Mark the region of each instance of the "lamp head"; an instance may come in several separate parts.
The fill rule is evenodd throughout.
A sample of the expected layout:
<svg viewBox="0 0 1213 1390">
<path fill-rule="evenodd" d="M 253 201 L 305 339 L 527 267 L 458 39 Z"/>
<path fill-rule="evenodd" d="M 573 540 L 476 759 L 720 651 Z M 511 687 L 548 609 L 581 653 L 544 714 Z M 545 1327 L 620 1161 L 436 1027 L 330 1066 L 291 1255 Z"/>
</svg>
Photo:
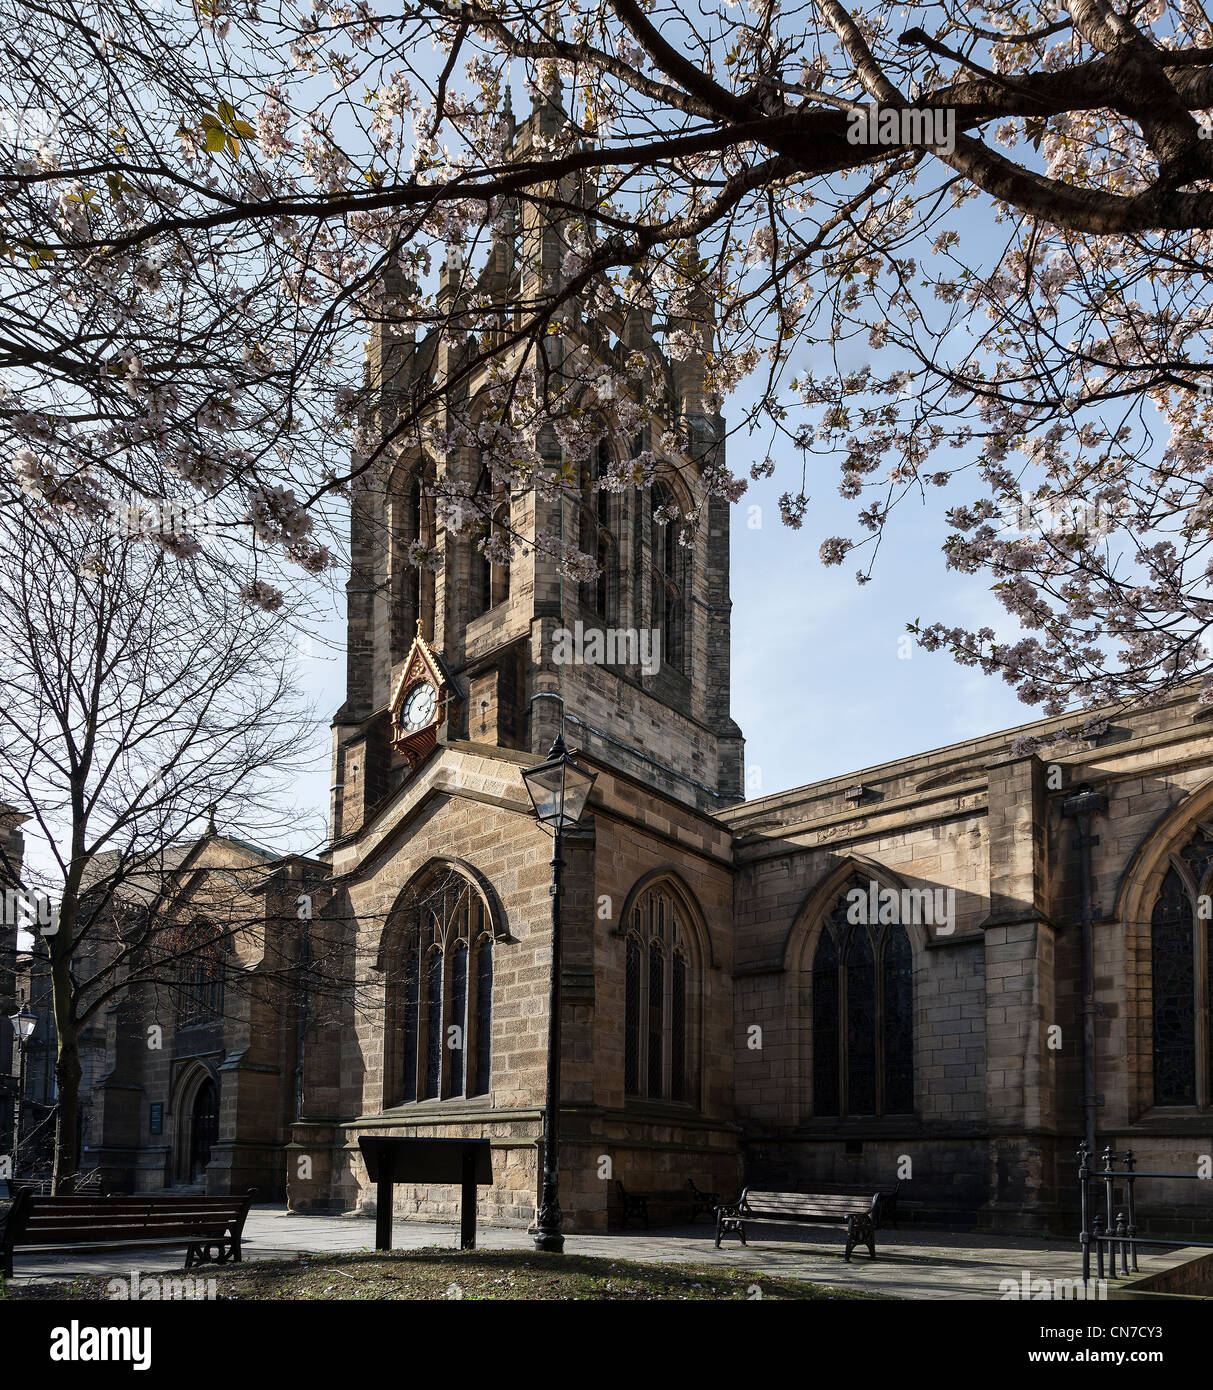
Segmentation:
<svg viewBox="0 0 1213 1390">
<path fill-rule="evenodd" d="M 33 1034 L 37 1021 L 37 1017 L 29 1008 L 28 1001 L 22 1003 L 20 1011 L 10 1017 L 14 1032 L 19 1043 L 24 1044 Z"/>
<path fill-rule="evenodd" d="M 580 821 L 597 775 L 581 767 L 569 754 L 562 737 L 557 736 L 544 762 L 523 771 L 522 777 L 537 818 L 557 831 L 573 828 Z"/>
</svg>

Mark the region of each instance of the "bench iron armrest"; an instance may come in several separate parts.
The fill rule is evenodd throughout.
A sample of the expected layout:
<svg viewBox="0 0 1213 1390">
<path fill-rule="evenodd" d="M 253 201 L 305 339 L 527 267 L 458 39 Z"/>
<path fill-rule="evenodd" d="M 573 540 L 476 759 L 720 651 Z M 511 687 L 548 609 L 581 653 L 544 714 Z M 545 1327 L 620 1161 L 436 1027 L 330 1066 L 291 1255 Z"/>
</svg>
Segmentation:
<svg viewBox="0 0 1213 1390">
<path fill-rule="evenodd" d="M 644 1194 L 629 1193 L 621 1180 L 616 1179 L 616 1184 L 622 1204 L 621 1227 L 626 1228 L 629 1219 L 634 1216 L 641 1218 L 647 1229 L 648 1223 L 648 1196 Z"/>
<path fill-rule="evenodd" d="M 730 1234 L 738 1236 L 744 1245 L 746 1242 L 744 1211 L 740 1200 L 736 1204 L 729 1206 L 721 1205 L 716 1208 L 716 1224 L 715 1247 L 719 1250 L 722 1238 Z"/>
<path fill-rule="evenodd" d="M 874 1194 L 870 1210 L 870 1214 L 878 1227 L 891 1225 L 897 1228 L 898 1214 L 898 1192 L 900 1185 L 900 1179 L 891 1188 L 879 1190 Z"/>
</svg>

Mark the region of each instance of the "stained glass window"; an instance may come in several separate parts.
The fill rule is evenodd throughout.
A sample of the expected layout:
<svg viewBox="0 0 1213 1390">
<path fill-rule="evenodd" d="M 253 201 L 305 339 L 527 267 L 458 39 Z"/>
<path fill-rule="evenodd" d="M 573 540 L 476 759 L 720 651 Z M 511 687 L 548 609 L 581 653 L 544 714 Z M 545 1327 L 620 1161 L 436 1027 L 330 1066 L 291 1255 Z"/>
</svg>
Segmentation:
<svg viewBox="0 0 1213 1390">
<path fill-rule="evenodd" d="M 875 966 L 870 933 L 865 926 L 853 927 L 846 957 L 846 1049 L 847 1111 L 854 1115 L 871 1115 L 877 1112 L 876 1088 L 877 1017 Z"/>
<path fill-rule="evenodd" d="M 1183 850 L 1181 856 L 1188 866 L 1192 881 L 1199 888 L 1213 861 L 1213 841 L 1208 840 L 1203 833 L 1198 833 Z"/>
<path fill-rule="evenodd" d="M 440 1095 L 443 1034 L 442 1001 L 443 975 L 443 957 L 441 951 L 435 950 L 428 959 L 426 970 L 426 998 L 425 1098 L 436 1098 Z"/>
<path fill-rule="evenodd" d="M 883 1006 L 882 1010 L 884 1085 L 884 1112 L 890 1114 L 910 1114 L 913 1110 L 913 1045 L 912 958 L 910 943 L 903 925 L 887 928 L 883 952 Z"/>
<path fill-rule="evenodd" d="M 491 1083 L 492 1002 L 493 945 L 491 937 L 483 937 L 477 949 L 476 1024 L 476 1058 L 473 1094 L 485 1094 L 489 1092 Z"/>
<path fill-rule="evenodd" d="M 1206 1042 L 1206 1076 L 1213 1079 L 1213 920 L 1205 920 L 1205 951 L 1204 956 L 1206 972 L 1206 1002 L 1205 1025 L 1207 1031 Z"/>
<path fill-rule="evenodd" d="M 822 933 L 815 956 L 812 974 L 813 1040 L 813 1075 L 814 1113 L 823 1116 L 837 1116 L 840 1112 L 840 1059 L 839 1040 L 838 957 L 833 933 L 827 930 Z"/>
<path fill-rule="evenodd" d="M 467 963 L 468 957 L 466 941 L 458 941 L 455 946 L 451 958 L 451 989 L 450 1014 L 445 1026 L 445 1041 L 449 1055 L 449 1095 L 464 1095 L 466 1091 L 466 1072 L 465 1068 L 467 1019 Z"/>
<path fill-rule="evenodd" d="M 222 1021 L 224 1010 L 225 970 L 221 935 L 210 922 L 199 919 L 183 930 L 179 948 L 183 954 L 175 994 L 177 1028 L 212 1026 Z"/>
<path fill-rule="evenodd" d="M 1173 866 L 1167 872 L 1152 915 L 1151 931 L 1154 1079 L 1155 1103 L 1162 1105 L 1196 1105 L 1196 989 L 1194 947 L 1194 909 L 1179 873 Z"/>
<path fill-rule="evenodd" d="M 684 908 L 667 888 L 656 886 L 644 892 L 632 911 L 625 949 L 624 1012 L 624 1094 L 655 1100 L 684 1101 L 693 1098 L 693 1061 L 690 1047 L 691 955 Z"/>
<path fill-rule="evenodd" d="M 686 1004 L 686 960 L 681 951 L 676 951 L 672 963 L 671 1014 L 671 1099 L 678 1101 L 685 1099 L 685 1026 Z"/>
<path fill-rule="evenodd" d="M 625 1094 L 632 1095 L 639 1093 L 641 957 L 641 951 L 638 941 L 629 935 L 626 946 L 625 1012 Z"/>
<path fill-rule="evenodd" d="M 661 1096 L 663 1089 L 663 1056 L 665 1000 L 664 977 L 664 961 L 660 947 L 656 941 L 650 944 L 648 963 L 648 1094 L 652 1097 Z"/>
<path fill-rule="evenodd" d="M 1151 917 L 1151 969 L 1154 1102 L 1160 1105 L 1209 1107 L 1213 1102 L 1213 923 L 1210 919 L 1210 896 L 1213 892 L 1213 831 L 1201 824 L 1172 862 L 1164 877 Z"/>
<path fill-rule="evenodd" d="M 408 895 L 407 905 L 398 912 L 387 970 L 384 1104 L 389 1105 L 454 1096 L 487 1094 L 491 1079 L 493 950 L 490 913 L 482 896 L 462 874 L 441 867 Z"/>
<path fill-rule="evenodd" d="M 845 893 L 825 922 L 814 955 L 811 976 L 813 1113 L 818 1116 L 864 1116 L 913 1113 L 913 994 L 911 946 L 903 925 L 849 923 Z"/>
<path fill-rule="evenodd" d="M 402 1003 L 400 1022 L 402 1054 L 401 1077 L 402 1101 L 412 1101 L 417 1098 L 417 1032 L 419 1012 L 419 979 L 418 956 L 416 950 L 410 950 L 406 958 L 402 984 Z"/>
</svg>

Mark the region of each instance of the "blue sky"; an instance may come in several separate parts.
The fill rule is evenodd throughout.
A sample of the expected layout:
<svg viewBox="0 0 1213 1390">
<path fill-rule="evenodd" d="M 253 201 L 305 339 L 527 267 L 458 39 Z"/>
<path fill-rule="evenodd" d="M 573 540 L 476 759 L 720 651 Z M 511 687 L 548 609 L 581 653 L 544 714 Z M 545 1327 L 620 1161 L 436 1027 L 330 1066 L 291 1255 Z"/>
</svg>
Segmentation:
<svg viewBox="0 0 1213 1390">
<path fill-rule="evenodd" d="M 873 581 L 862 588 L 853 579 L 858 562 L 827 570 L 817 559 L 817 547 L 827 535 L 850 532 L 851 507 L 836 496 L 833 477 L 821 475 L 804 526 L 798 533 L 781 525 L 775 499 L 790 483 L 777 471 L 773 479 L 754 485 L 735 513 L 732 540 L 733 714 L 747 738 L 748 796 L 764 795 L 974 736 L 1035 717 L 1003 681 L 957 665 L 946 653 L 929 654 L 900 640 L 907 622 L 919 618 L 969 626 L 998 625 L 1001 608 L 981 580 L 946 572 L 940 546 L 946 532 L 939 493 L 929 509 L 903 502 L 883 543 Z M 754 501 L 763 506 L 762 529 L 747 529 L 744 509 Z"/>
</svg>

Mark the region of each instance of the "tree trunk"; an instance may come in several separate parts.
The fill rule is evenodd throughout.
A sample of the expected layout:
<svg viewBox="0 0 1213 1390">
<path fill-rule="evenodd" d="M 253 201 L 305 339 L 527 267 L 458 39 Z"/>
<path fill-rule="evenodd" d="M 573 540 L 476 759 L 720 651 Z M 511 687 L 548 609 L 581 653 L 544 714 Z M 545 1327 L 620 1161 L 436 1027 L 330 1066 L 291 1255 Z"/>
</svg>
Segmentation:
<svg viewBox="0 0 1213 1390">
<path fill-rule="evenodd" d="M 72 1192 L 77 1168 L 80 1081 L 82 1073 L 79 1058 L 72 983 L 69 971 L 70 955 L 66 952 L 56 952 L 52 946 L 52 977 L 53 1003 L 57 1035 L 57 1054 L 55 1071 L 58 1091 L 55 1136 L 55 1152 L 52 1191 L 56 1194 Z"/>
<path fill-rule="evenodd" d="M 70 1193 L 73 1189 L 77 1168 L 80 1062 L 74 1037 L 66 1047 L 61 1040 L 56 1065 L 56 1075 L 58 1087 L 53 1188 L 55 1194 Z"/>
</svg>

